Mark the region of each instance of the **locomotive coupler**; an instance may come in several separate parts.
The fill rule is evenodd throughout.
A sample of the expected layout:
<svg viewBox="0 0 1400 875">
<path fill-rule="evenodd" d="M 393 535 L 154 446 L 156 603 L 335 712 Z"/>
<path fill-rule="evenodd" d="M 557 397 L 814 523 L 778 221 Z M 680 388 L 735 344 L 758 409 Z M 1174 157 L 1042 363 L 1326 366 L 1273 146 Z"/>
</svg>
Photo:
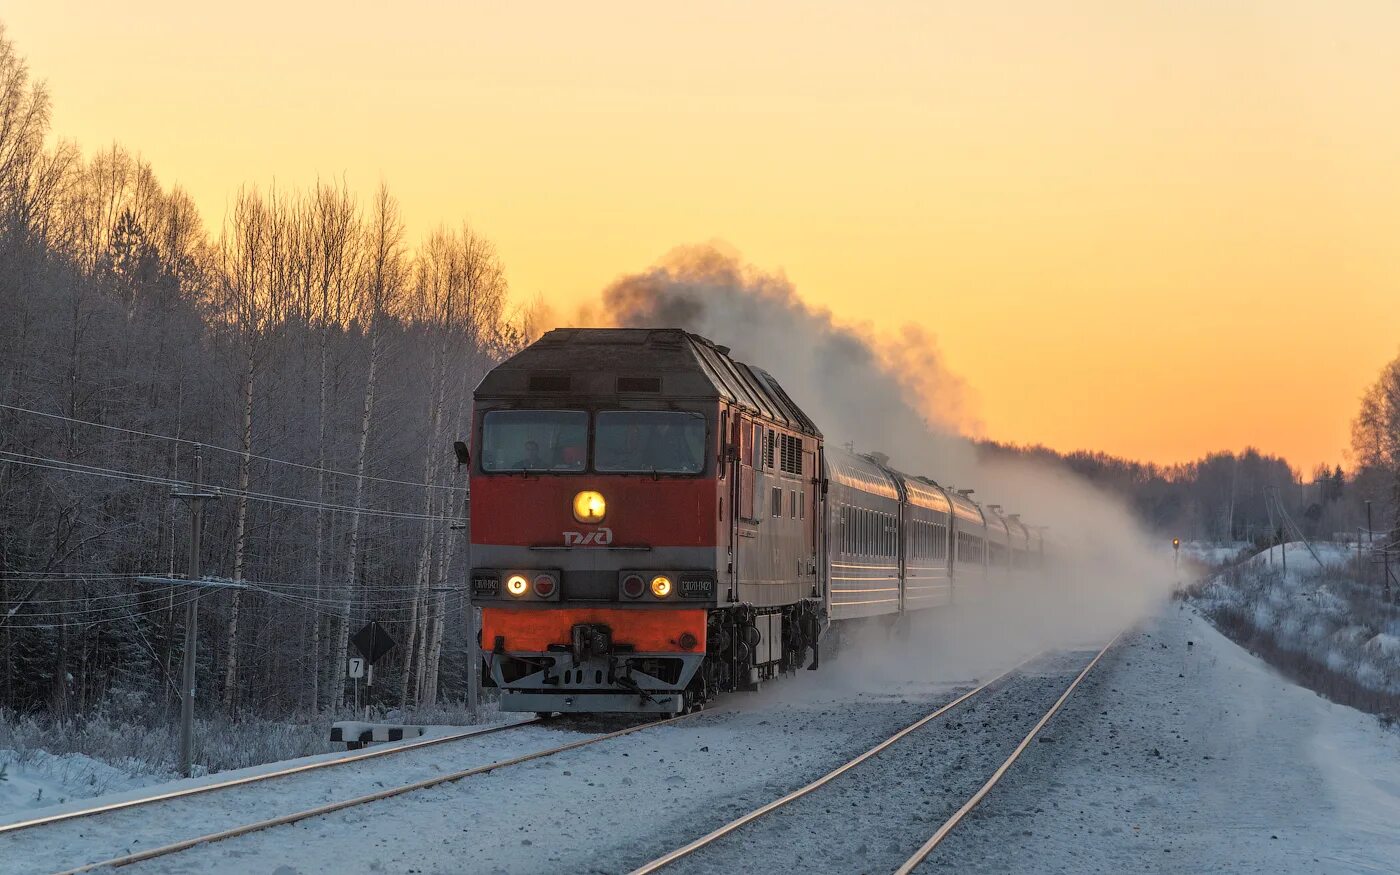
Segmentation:
<svg viewBox="0 0 1400 875">
<path fill-rule="evenodd" d="M 572 627 L 571 650 L 576 665 L 584 663 L 592 657 L 608 657 L 612 651 L 611 629 L 607 626 L 600 624 L 577 624 Z"/>
</svg>

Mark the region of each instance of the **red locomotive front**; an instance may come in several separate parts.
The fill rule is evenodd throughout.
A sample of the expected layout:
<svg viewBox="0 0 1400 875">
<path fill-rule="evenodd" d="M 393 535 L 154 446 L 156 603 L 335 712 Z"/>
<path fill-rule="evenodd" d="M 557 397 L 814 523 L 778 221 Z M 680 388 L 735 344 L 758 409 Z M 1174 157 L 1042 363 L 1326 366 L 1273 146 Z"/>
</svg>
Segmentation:
<svg viewBox="0 0 1400 875">
<path fill-rule="evenodd" d="M 792 554 L 783 579 L 744 596 L 737 590 L 736 538 L 745 521 L 735 518 L 736 503 L 753 502 L 753 469 L 742 469 L 734 433 L 765 416 L 757 406 L 744 404 L 713 370 L 730 368 L 724 379 L 761 379 L 703 339 L 675 330 L 557 329 L 492 371 L 476 390 L 472 438 L 471 589 L 473 602 L 482 609 L 481 645 L 490 681 L 501 689 L 504 711 L 676 712 L 757 677 L 759 666 L 777 667 L 801 655 L 781 640 L 802 642 L 803 629 L 786 630 L 785 616 L 811 619 L 816 610 L 792 607 L 815 594 L 816 544 L 816 504 L 798 520 L 798 503 L 818 500 L 811 483 L 792 489 L 792 525 L 769 525 L 766 530 Z"/>
</svg>

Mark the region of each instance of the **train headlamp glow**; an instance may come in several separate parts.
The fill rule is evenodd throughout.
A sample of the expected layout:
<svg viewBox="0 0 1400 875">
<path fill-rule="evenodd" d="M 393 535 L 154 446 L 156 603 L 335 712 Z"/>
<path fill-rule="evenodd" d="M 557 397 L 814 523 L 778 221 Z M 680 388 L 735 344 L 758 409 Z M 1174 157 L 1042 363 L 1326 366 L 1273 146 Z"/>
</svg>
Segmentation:
<svg viewBox="0 0 1400 875">
<path fill-rule="evenodd" d="M 652 594 L 658 598 L 664 598 L 670 595 L 673 587 L 672 582 L 669 577 L 662 575 L 658 575 L 651 580 L 650 587 Z"/>
<path fill-rule="evenodd" d="M 597 491 L 586 490 L 578 493 L 573 499 L 573 513 L 577 521 L 581 523 L 597 523 L 603 520 L 606 510 L 606 503 L 604 497 Z"/>
<path fill-rule="evenodd" d="M 509 593 L 514 596 L 522 596 L 528 591 L 529 585 L 527 580 L 524 576 L 516 574 L 509 577 L 506 582 L 506 588 Z"/>
</svg>

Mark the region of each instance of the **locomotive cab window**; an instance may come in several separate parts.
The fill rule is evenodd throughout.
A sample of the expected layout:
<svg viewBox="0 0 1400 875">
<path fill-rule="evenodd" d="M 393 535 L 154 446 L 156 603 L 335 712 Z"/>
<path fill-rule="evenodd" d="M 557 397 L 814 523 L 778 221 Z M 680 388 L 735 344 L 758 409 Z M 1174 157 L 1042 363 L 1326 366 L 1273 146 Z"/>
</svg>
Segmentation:
<svg viewBox="0 0 1400 875">
<path fill-rule="evenodd" d="M 697 412 L 667 411 L 600 411 L 596 416 L 594 469 L 601 472 L 693 474 L 703 473 L 705 466 L 706 442 L 706 427 L 704 414 Z"/>
<path fill-rule="evenodd" d="M 484 472 L 554 471 L 559 472 L 581 472 L 585 468 L 588 425 L 588 414 L 583 411 L 559 410 L 501 410 L 486 412 L 483 423 L 481 466 Z"/>
</svg>

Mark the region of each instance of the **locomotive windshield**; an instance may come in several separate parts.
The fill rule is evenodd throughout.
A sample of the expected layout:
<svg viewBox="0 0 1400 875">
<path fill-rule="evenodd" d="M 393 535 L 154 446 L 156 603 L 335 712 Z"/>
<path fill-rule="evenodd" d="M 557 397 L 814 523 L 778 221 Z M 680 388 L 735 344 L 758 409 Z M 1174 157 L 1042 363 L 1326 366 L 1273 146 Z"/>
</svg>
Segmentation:
<svg viewBox="0 0 1400 875">
<path fill-rule="evenodd" d="M 485 413 L 483 429 L 482 469 L 488 472 L 502 472 L 534 470 L 575 472 L 584 470 L 586 459 L 588 415 L 585 411 L 551 410 L 506 410 Z"/>
<path fill-rule="evenodd" d="M 605 472 L 694 474 L 703 472 L 706 431 L 704 415 L 698 412 L 660 411 L 599 411 L 596 418 L 595 470 Z"/>
</svg>

